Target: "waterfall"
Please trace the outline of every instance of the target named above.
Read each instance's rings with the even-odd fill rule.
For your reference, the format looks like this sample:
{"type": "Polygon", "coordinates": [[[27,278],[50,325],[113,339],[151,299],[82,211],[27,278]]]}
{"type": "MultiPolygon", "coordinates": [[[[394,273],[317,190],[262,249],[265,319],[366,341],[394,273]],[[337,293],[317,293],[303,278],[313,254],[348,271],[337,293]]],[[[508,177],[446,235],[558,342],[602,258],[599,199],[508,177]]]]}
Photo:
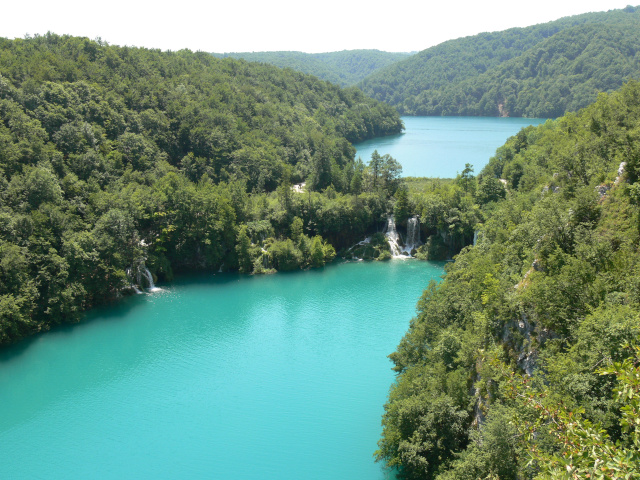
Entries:
{"type": "Polygon", "coordinates": [[[387,225],[385,231],[385,235],[389,244],[392,256],[397,257],[402,256],[402,251],[399,245],[400,238],[396,230],[395,220],[393,216],[388,217],[387,225]]]}
{"type": "Polygon", "coordinates": [[[476,229],[474,232],[473,243],[474,248],[477,244],[478,236],[478,232],[476,229]]]}
{"type": "Polygon", "coordinates": [[[127,276],[130,281],[130,288],[133,289],[136,294],[141,294],[144,292],[140,289],[144,287],[143,282],[143,278],[148,286],[147,290],[150,292],[155,292],[163,290],[155,286],[151,272],[148,269],[143,262],[136,267],[136,282],[133,281],[132,268],[128,268],[126,271],[127,276]]]}
{"type": "Polygon", "coordinates": [[[139,273],[142,272],[148,284],[148,291],[153,292],[161,290],[161,289],[155,286],[151,272],[150,272],[146,266],[141,266],[138,271],[139,273]]]}
{"type": "Polygon", "coordinates": [[[421,245],[420,236],[420,225],[418,217],[415,216],[407,220],[407,236],[404,249],[404,252],[411,256],[411,251],[421,245]]]}

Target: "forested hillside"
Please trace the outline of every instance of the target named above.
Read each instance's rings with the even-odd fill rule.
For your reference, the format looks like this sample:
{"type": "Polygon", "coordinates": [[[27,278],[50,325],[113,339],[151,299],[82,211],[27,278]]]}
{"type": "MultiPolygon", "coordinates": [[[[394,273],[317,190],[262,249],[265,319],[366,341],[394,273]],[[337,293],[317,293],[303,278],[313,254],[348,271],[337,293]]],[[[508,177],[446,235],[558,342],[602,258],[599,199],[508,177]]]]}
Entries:
{"type": "Polygon", "coordinates": [[[620,87],[625,80],[640,77],[640,9],[628,7],[623,10],[584,14],[526,28],[515,28],[501,32],[487,33],[445,42],[376,72],[364,80],[360,85],[364,92],[372,97],[396,106],[403,115],[460,115],[556,117],[567,111],[575,111],[595,101],[598,91],[610,92],[620,87]]]}
{"type": "Polygon", "coordinates": [[[477,244],[462,249],[440,284],[431,283],[418,303],[418,312],[392,358],[398,375],[386,404],[378,458],[399,469],[404,479],[638,478],[640,474],[640,261],[640,83],[632,82],[611,95],[600,94],[596,103],[583,110],[521,131],[500,148],[478,177],[458,178],[473,195],[479,219],[477,244]]]}
{"type": "Polygon", "coordinates": [[[271,64],[283,68],[290,68],[294,70],[309,74],[343,87],[355,85],[369,75],[378,70],[408,57],[409,53],[395,53],[376,50],[345,50],[345,51],[310,54],[310,53],[284,51],[280,52],[238,52],[212,55],[223,58],[228,57],[242,59],[253,62],[259,62],[271,64]]]}
{"type": "Polygon", "coordinates": [[[351,142],[402,131],[402,123],[393,108],[370,99],[356,89],[343,89],[305,74],[234,59],[217,59],[207,53],[171,52],[112,46],[82,38],[50,34],[22,40],[0,39],[0,344],[77,318],[84,309],[117,296],[147,268],[158,278],[167,279],[178,269],[233,269],[257,272],[321,266],[335,255],[334,247],[360,236],[385,214],[400,171],[396,161],[379,164],[373,177],[362,162],[356,162],[351,142]],[[292,182],[307,181],[304,195],[293,191],[292,182]]]}

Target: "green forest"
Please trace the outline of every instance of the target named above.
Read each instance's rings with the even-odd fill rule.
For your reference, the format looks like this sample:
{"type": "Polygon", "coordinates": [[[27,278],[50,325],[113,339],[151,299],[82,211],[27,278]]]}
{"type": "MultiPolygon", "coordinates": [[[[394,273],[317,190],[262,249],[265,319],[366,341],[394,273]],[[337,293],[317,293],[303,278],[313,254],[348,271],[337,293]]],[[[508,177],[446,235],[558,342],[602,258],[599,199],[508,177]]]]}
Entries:
{"type": "Polygon", "coordinates": [[[640,82],[631,82],[614,94],[601,94],[592,106],[536,127],[528,127],[507,141],[479,174],[455,180],[477,199],[477,245],[465,247],[447,267],[443,282],[429,284],[418,303],[418,312],[392,358],[397,376],[386,405],[377,459],[398,468],[403,479],[639,478],[640,472],[640,268],[638,252],[640,232],[640,82]]]}
{"type": "Polygon", "coordinates": [[[315,57],[297,61],[296,55],[272,54],[301,64],[277,68],[265,56],[256,63],[227,55],[113,46],[99,40],[53,34],[0,41],[0,346],[64,323],[81,321],[86,310],[148,286],[142,271],[163,282],[184,271],[236,271],[250,275],[324,266],[336,257],[381,260],[392,258],[382,229],[391,214],[401,231],[418,214],[425,243],[413,253],[421,260],[448,260],[444,279],[427,285],[405,336],[390,357],[397,375],[384,410],[376,459],[407,480],[640,478],[640,96],[639,9],[627,9],[569,17],[541,25],[449,41],[376,71],[357,87],[340,87],[392,58],[370,52],[322,59],[342,75],[324,80],[294,69],[320,69],[315,57]],[[355,158],[354,142],[402,132],[400,113],[450,115],[511,115],[560,117],[512,136],[479,173],[470,164],[454,179],[404,178],[399,160],[376,150],[369,159],[355,158]]]}
{"type": "Polygon", "coordinates": [[[325,265],[345,243],[359,239],[387,213],[401,169],[394,159],[381,159],[372,175],[367,165],[354,159],[353,141],[400,132],[404,126],[394,108],[368,98],[355,88],[345,89],[302,73],[234,59],[217,59],[207,53],[171,52],[116,46],[81,38],[49,34],[20,40],[0,39],[0,316],[0,343],[7,343],[64,322],[77,321],[86,308],[119,297],[145,267],[158,279],[171,279],[175,271],[199,269],[266,272],[325,265]],[[306,181],[304,193],[295,193],[291,185],[306,181]]]}
{"type": "Polygon", "coordinates": [[[378,70],[408,57],[409,53],[395,53],[376,50],[345,50],[340,52],[310,53],[285,51],[277,52],[236,52],[220,54],[215,52],[213,55],[220,58],[230,57],[245,60],[251,62],[260,62],[274,65],[283,68],[290,68],[294,70],[309,74],[343,87],[353,86],[378,70]]]}
{"type": "Polygon", "coordinates": [[[618,89],[626,80],[640,77],[640,8],[628,7],[622,10],[583,14],[525,28],[515,28],[500,32],[486,33],[445,42],[375,72],[358,84],[367,95],[395,106],[404,115],[522,116],[548,118],[561,116],[568,111],[575,111],[594,102],[599,92],[610,92],[618,89]]]}

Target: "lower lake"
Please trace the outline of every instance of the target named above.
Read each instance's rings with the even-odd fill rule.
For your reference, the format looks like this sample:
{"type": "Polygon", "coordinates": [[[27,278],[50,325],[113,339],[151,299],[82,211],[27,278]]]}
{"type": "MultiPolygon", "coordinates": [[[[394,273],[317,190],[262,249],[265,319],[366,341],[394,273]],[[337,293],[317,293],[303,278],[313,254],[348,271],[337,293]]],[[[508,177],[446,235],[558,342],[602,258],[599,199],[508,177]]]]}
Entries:
{"type": "Polygon", "coordinates": [[[365,164],[370,160],[372,152],[377,149],[380,155],[389,154],[403,165],[403,176],[453,178],[464,169],[467,162],[474,166],[474,173],[478,174],[498,148],[503,145],[508,138],[518,133],[521,128],[531,125],[538,125],[547,119],[523,118],[476,117],[401,117],[405,124],[405,133],[370,140],[354,145],[357,149],[356,158],[360,156],[365,164]]]}
{"type": "Polygon", "coordinates": [[[49,479],[89,478],[100,479],[177,478],[317,480],[385,479],[386,472],[372,459],[381,430],[381,414],[394,376],[387,355],[394,351],[414,314],[418,298],[431,279],[440,279],[444,265],[411,260],[339,263],[321,269],[265,276],[222,274],[185,277],[155,293],[128,297],[114,306],[93,310],[84,322],[39,335],[0,352],[0,478],[49,479]]]}

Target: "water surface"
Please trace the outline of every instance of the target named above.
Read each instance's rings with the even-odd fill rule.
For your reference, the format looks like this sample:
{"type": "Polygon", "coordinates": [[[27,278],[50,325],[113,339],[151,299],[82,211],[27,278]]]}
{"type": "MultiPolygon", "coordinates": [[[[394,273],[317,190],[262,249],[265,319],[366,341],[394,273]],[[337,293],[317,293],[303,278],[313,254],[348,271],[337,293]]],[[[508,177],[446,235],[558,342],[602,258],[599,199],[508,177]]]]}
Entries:
{"type": "Polygon", "coordinates": [[[393,376],[387,356],[396,348],[414,313],[417,299],[430,280],[442,275],[442,264],[396,260],[384,263],[345,263],[303,272],[254,277],[228,274],[187,277],[152,295],[137,295],[116,305],[91,312],[89,321],[43,334],[0,353],[0,478],[58,479],[79,478],[175,478],[328,480],[383,479],[386,475],[372,457],[381,430],[380,419],[393,376]]]}
{"type": "Polygon", "coordinates": [[[403,165],[403,176],[453,178],[464,169],[466,163],[472,164],[477,175],[485,165],[498,147],[502,146],[509,137],[515,135],[522,127],[541,124],[547,119],[482,117],[409,117],[401,117],[405,124],[405,133],[374,139],[354,145],[357,149],[356,158],[360,156],[365,163],[369,161],[374,150],[383,155],[388,153],[403,165]]]}

